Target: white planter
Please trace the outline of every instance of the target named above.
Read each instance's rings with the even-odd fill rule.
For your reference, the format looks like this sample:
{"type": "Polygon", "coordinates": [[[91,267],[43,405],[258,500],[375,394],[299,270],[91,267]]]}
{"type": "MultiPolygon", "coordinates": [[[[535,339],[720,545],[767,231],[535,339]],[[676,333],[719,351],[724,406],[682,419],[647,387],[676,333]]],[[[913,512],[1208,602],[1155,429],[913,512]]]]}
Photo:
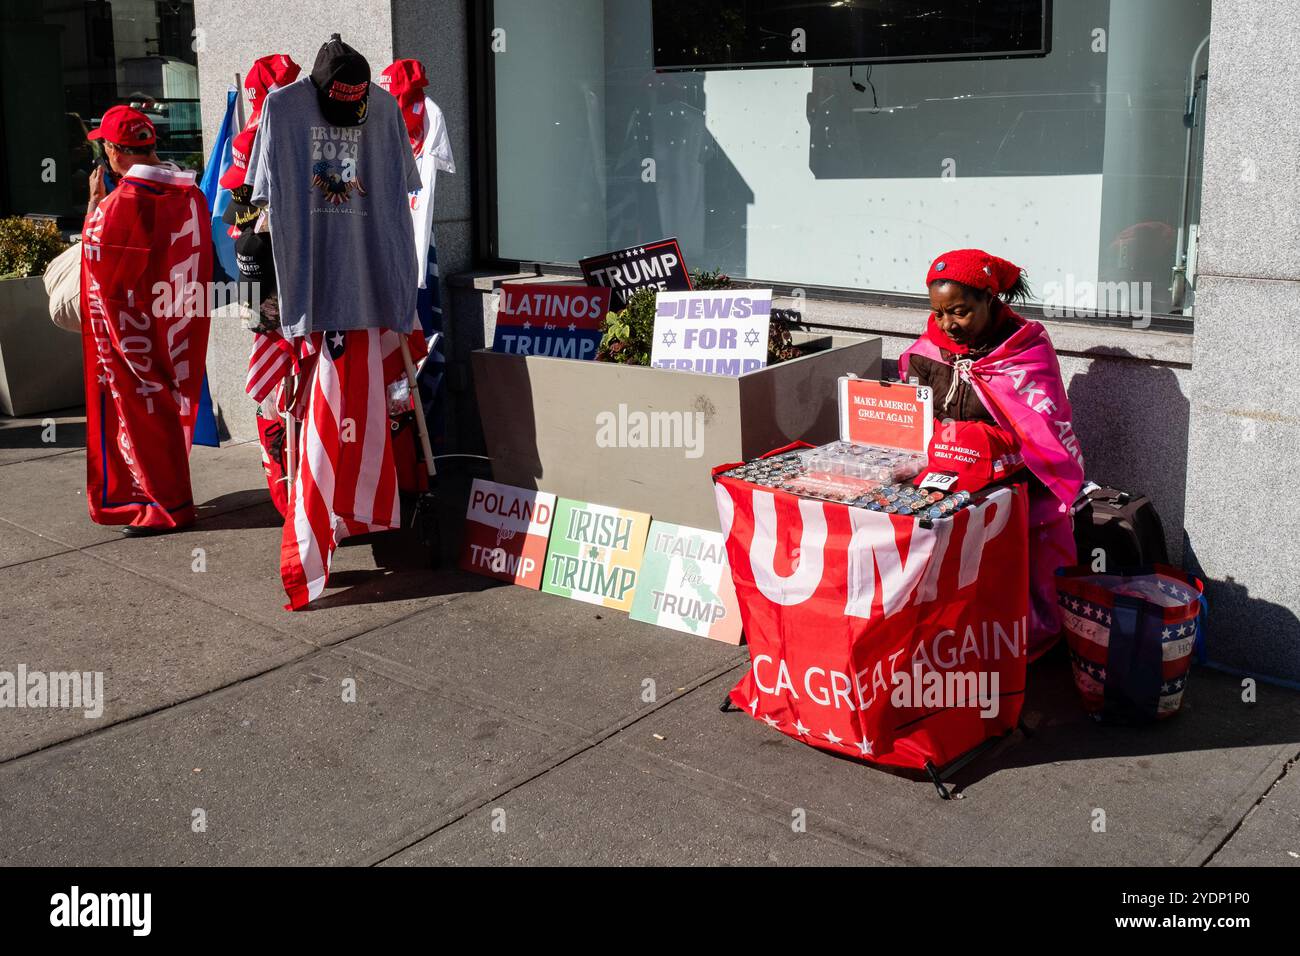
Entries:
{"type": "Polygon", "coordinates": [[[475,391],[494,478],[499,482],[643,512],[665,520],[708,529],[720,526],[710,470],[719,463],[748,459],[798,439],[819,445],[838,437],[837,379],[847,373],[879,378],[882,343],[878,337],[796,332],[795,343],[810,348],[807,355],[735,378],[600,362],[475,351],[472,355],[475,391]],[[692,446],[647,447],[625,426],[637,415],[643,420],[656,413],[668,413],[684,424],[686,415],[692,420],[692,446]],[[601,422],[614,424],[602,433],[601,422]]]}
{"type": "Polygon", "coordinates": [[[47,296],[41,277],[0,280],[0,413],[11,416],[23,416],[84,405],[82,342],[79,334],[57,328],[49,317],[47,296]]]}

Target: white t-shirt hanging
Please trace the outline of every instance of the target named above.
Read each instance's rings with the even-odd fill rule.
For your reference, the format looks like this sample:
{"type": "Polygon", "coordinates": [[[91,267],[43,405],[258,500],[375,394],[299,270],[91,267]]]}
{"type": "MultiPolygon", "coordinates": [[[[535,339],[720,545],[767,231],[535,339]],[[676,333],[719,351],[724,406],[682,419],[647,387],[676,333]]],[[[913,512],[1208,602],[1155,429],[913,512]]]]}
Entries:
{"type": "Polygon", "coordinates": [[[416,104],[415,109],[422,112],[424,135],[416,161],[422,184],[420,191],[410,194],[410,203],[418,261],[419,288],[426,288],[429,250],[432,240],[435,190],[437,171],[455,173],[455,166],[443,113],[431,98],[425,97],[422,104],[416,104]]]}

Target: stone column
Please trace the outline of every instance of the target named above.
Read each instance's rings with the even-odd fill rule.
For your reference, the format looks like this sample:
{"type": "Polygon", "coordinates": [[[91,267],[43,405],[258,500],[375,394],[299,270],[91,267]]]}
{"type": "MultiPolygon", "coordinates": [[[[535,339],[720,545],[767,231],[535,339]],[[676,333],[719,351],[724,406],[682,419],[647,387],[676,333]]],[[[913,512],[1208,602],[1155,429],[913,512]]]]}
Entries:
{"type": "Polygon", "coordinates": [[[1205,161],[1196,305],[1186,506],[1187,564],[1207,580],[1211,611],[1208,648],[1212,660],[1230,669],[1300,683],[1300,511],[1294,504],[1300,457],[1300,347],[1295,316],[1300,305],[1300,64],[1300,7],[1286,0],[1214,0],[1211,31],[1205,161]]]}

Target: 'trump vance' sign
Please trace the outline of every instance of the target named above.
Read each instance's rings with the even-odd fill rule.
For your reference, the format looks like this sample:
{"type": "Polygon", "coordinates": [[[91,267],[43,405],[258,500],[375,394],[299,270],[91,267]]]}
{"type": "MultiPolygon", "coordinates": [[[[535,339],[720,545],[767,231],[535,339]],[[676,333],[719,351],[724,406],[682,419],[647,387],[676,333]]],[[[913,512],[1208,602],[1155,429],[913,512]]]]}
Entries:
{"type": "Polygon", "coordinates": [[[594,359],[599,345],[602,325],[609,309],[610,293],[608,289],[565,285],[526,284],[504,286],[501,291],[493,347],[493,351],[521,355],[531,355],[578,359],[594,359]]]}
{"type": "Polygon", "coordinates": [[[688,291],[692,288],[688,272],[677,239],[671,238],[645,245],[607,253],[581,260],[580,264],[584,277],[590,285],[608,288],[612,291],[614,307],[620,310],[626,306],[628,298],[638,289],[651,288],[661,291],[688,291]]]}
{"type": "Polygon", "coordinates": [[[772,290],[727,290],[703,292],[664,292],[657,295],[651,364],[655,367],[720,375],[737,376],[766,367],[772,290]]]}

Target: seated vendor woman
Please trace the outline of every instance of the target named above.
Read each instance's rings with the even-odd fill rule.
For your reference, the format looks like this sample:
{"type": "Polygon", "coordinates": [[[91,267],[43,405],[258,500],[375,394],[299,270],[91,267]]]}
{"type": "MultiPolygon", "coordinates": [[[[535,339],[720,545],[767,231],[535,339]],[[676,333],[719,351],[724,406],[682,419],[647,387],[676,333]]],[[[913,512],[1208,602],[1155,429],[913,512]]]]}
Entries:
{"type": "Polygon", "coordinates": [[[1070,508],[1083,482],[1083,462],[1055,352],[1042,324],[1019,317],[1009,303],[1027,298],[1029,289],[1021,268],[981,250],[965,249],[946,253],[934,261],[925,279],[932,309],[924,334],[899,358],[899,375],[933,389],[935,422],[928,469],[957,473],[957,487],[972,491],[997,481],[1025,481],[1029,488],[1030,627],[1028,653],[1031,660],[1045,652],[1059,637],[1061,624],[1056,599],[1054,572],[1076,561],[1070,508]]]}

